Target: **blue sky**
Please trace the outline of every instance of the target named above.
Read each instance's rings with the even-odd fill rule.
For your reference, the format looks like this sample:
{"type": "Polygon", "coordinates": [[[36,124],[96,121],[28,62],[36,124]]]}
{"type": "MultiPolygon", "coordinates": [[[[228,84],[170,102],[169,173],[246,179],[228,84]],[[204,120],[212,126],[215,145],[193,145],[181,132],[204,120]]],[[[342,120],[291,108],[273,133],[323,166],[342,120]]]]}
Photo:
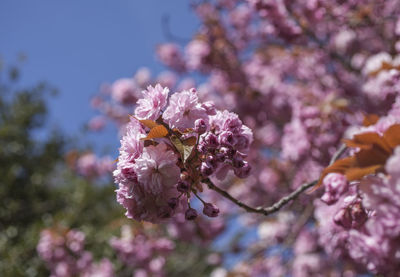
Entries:
{"type": "MultiPolygon", "coordinates": [[[[34,84],[40,80],[45,80],[59,89],[60,93],[54,100],[50,100],[51,124],[60,126],[66,131],[72,134],[77,132],[93,113],[89,105],[90,97],[95,94],[102,82],[111,82],[121,77],[129,77],[140,67],[146,66],[156,73],[162,70],[162,66],[156,60],[154,50],[157,44],[168,40],[162,28],[162,17],[166,15],[170,17],[170,28],[175,35],[189,39],[198,28],[198,21],[191,11],[187,0],[22,0],[0,0],[0,54],[7,64],[15,61],[18,53],[25,53],[28,58],[22,69],[22,85],[34,84]]],[[[103,143],[117,145],[116,134],[104,134],[94,139],[103,143]]]]}

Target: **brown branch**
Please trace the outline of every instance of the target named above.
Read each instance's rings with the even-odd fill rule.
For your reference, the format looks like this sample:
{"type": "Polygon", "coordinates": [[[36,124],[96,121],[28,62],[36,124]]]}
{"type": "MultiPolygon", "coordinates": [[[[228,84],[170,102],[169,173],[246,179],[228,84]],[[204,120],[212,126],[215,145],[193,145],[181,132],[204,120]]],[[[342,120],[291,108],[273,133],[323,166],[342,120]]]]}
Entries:
{"type": "Polygon", "coordinates": [[[317,184],[317,180],[304,184],[294,191],[288,195],[282,198],[271,206],[263,208],[264,207],[251,207],[242,202],[231,195],[226,191],[216,186],[211,180],[207,178],[207,179],[203,180],[203,183],[207,184],[209,188],[215,191],[240,207],[244,209],[248,212],[253,213],[263,214],[263,215],[267,216],[274,213],[278,211],[289,202],[296,199],[300,194],[309,188],[317,184]]]}
{"type": "Polygon", "coordinates": [[[340,158],[340,156],[344,153],[347,148],[345,144],[342,144],[332,157],[332,159],[330,161],[329,165],[331,165],[340,158]]]}
{"type": "MultiPolygon", "coordinates": [[[[267,216],[276,212],[280,210],[284,206],[291,201],[296,199],[302,193],[308,189],[314,186],[318,183],[318,179],[311,182],[304,184],[288,195],[283,197],[272,205],[268,207],[251,207],[239,200],[234,197],[226,191],[222,189],[217,186],[208,178],[201,181],[206,184],[207,184],[209,188],[215,191],[235,204],[240,207],[244,209],[248,212],[253,213],[263,214],[263,215],[267,216]]],[[[343,154],[346,149],[346,145],[341,145],[338,150],[333,156],[330,162],[331,165],[334,162],[343,154]]]]}

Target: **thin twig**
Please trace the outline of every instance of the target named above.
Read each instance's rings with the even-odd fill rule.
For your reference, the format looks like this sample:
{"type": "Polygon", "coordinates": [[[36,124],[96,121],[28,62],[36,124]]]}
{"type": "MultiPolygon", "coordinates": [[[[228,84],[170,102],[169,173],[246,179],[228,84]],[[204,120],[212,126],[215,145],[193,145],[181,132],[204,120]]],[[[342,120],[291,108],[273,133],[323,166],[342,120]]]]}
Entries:
{"type": "Polygon", "coordinates": [[[332,159],[330,161],[329,165],[332,165],[335,161],[339,159],[341,155],[345,152],[346,148],[347,148],[345,144],[342,144],[332,157],[332,159]]]}
{"type": "Polygon", "coordinates": [[[172,33],[170,26],[170,19],[169,15],[163,15],[161,19],[161,26],[164,34],[167,39],[171,41],[175,41],[176,42],[185,44],[189,42],[190,40],[190,39],[179,37],[172,33]]]}
{"type": "Polygon", "coordinates": [[[226,191],[216,186],[209,178],[202,181],[207,184],[209,188],[217,192],[221,195],[245,210],[248,212],[262,214],[267,216],[278,211],[289,202],[295,199],[303,192],[309,188],[317,184],[317,180],[304,184],[300,187],[288,195],[282,198],[277,202],[272,205],[273,206],[262,208],[264,207],[251,207],[242,202],[231,195],[226,191]]]}
{"type": "MultiPolygon", "coordinates": [[[[201,181],[206,184],[207,184],[209,188],[215,191],[240,207],[244,209],[248,212],[253,213],[263,214],[263,215],[267,216],[276,212],[280,210],[284,206],[291,201],[296,199],[299,195],[308,189],[314,186],[318,183],[318,179],[311,182],[304,184],[288,195],[283,197],[272,205],[268,207],[251,207],[239,200],[234,197],[226,191],[222,189],[217,186],[208,178],[201,181]]],[[[346,149],[346,145],[341,145],[338,150],[333,156],[330,162],[331,165],[334,162],[343,154],[346,149]]]]}

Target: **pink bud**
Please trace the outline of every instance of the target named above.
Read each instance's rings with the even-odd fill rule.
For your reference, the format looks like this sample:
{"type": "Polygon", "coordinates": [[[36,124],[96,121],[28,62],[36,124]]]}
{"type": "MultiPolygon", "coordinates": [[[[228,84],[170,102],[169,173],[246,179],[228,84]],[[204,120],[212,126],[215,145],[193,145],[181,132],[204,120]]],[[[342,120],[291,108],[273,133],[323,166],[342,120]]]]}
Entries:
{"type": "Polygon", "coordinates": [[[210,217],[217,217],[219,213],[219,208],[215,205],[211,203],[206,203],[204,204],[203,213],[206,215],[210,217]]]}
{"type": "Polygon", "coordinates": [[[198,215],[196,210],[192,208],[188,208],[190,209],[186,210],[185,215],[185,219],[188,220],[195,220],[193,219],[197,218],[198,215]]]}
{"type": "Polygon", "coordinates": [[[189,188],[189,184],[185,181],[180,180],[178,183],[177,188],[178,191],[184,193],[188,192],[189,188]]]}
{"type": "Polygon", "coordinates": [[[197,132],[199,134],[203,134],[207,129],[207,125],[204,119],[198,119],[195,121],[195,125],[194,129],[196,133],[197,132]]]}
{"type": "Polygon", "coordinates": [[[174,197],[172,199],[171,197],[168,201],[169,208],[170,207],[172,208],[170,209],[175,209],[177,207],[179,199],[178,201],[178,198],[174,197]]]}

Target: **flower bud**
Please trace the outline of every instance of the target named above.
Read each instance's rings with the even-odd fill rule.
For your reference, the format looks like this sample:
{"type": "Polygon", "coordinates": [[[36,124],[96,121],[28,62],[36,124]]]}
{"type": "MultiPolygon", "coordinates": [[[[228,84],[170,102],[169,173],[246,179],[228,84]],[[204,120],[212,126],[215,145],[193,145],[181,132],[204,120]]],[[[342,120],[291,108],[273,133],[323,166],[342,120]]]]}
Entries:
{"type": "Polygon", "coordinates": [[[345,208],[342,208],[336,213],[333,219],[336,224],[341,226],[346,229],[350,229],[352,225],[352,220],[351,215],[349,210],[345,208]]]}
{"type": "Polygon", "coordinates": [[[207,147],[212,148],[216,148],[219,144],[218,145],[218,140],[217,136],[211,133],[209,133],[204,137],[204,141],[207,147]]]}
{"type": "Polygon", "coordinates": [[[204,142],[203,140],[202,143],[201,141],[197,147],[197,149],[200,153],[204,153],[203,154],[207,152],[207,148],[205,143],[204,142]]]}
{"type": "Polygon", "coordinates": [[[226,145],[230,146],[233,145],[234,141],[234,136],[232,132],[228,131],[223,131],[218,137],[218,142],[222,145],[226,145]]]}
{"type": "Polygon", "coordinates": [[[215,205],[211,203],[204,203],[203,214],[210,217],[214,217],[218,216],[219,212],[219,208],[215,205]]]}
{"type": "Polygon", "coordinates": [[[180,192],[185,193],[189,191],[189,184],[185,181],[180,180],[179,182],[178,180],[177,190],[180,192]]]}
{"type": "Polygon", "coordinates": [[[196,132],[199,134],[202,134],[207,131],[207,125],[204,119],[197,119],[194,124],[195,125],[194,130],[196,132]]]}
{"type": "Polygon", "coordinates": [[[239,119],[237,115],[235,115],[235,116],[227,118],[227,119],[224,124],[224,127],[232,131],[237,131],[242,127],[242,123],[240,119],[239,119]]]}
{"type": "Polygon", "coordinates": [[[206,163],[211,166],[211,167],[215,169],[218,165],[218,162],[216,157],[212,155],[208,155],[206,159],[206,163]]]}
{"type": "Polygon", "coordinates": [[[243,159],[240,155],[235,155],[232,160],[232,163],[233,167],[238,168],[244,167],[245,163],[243,159]]]}
{"type": "Polygon", "coordinates": [[[361,202],[357,203],[356,203],[351,207],[351,211],[350,212],[353,220],[352,225],[353,228],[357,228],[363,225],[368,218],[368,216],[361,204],[361,202]]]}
{"type": "Polygon", "coordinates": [[[232,159],[236,152],[237,151],[233,149],[228,147],[221,147],[220,149],[220,153],[221,153],[227,157],[227,158],[232,159]]]}
{"type": "Polygon", "coordinates": [[[210,115],[215,115],[216,113],[215,104],[211,101],[207,101],[203,103],[202,106],[206,111],[207,114],[210,115]]]}
{"type": "Polygon", "coordinates": [[[174,197],[172,199],[171,197],[168,201],[168,204],[171,209],[175,209],[177,207],[179,199],[178,201],[178,198],[174,197]]]}
{"type": "Polygon", "coordinates": [[[219,162],[224,162],[226,158],[226,156],[222,153],[217,153],[215,156],[216,161],[219,162]]]}
{"type": "Polygon", "coordinates": [[[326,203],[326,204],[331,205],[337,202],[341,195],[347,191],[348,189],[348,183],[346,178],[344,175],[337,173],[329,173],[323,180],[323,184],[325,188],[325,193],[322,195],[321,200],[326,203]]]}
{"type": "Polygon", "coordinates": [[[250,142],[247,136],[239,135],[235,137],[233,145],[234,145],[234,147],[241,150],[242,149],[247,149],[249,146],[250,142]]]}
{"type": "Polygon", "coordinates": [[[207,176],[211,175],[214,171],[212,167],[212,166],[205,162],[204,161],[201,165],[201,170],[200,168],[202,175],[207,176]]]}
{"type": "Polygon", "coordinates": [[[242,178],[247,178],[250,174],[251,170],[251,166],[247,163],[249,162],[243,161],[244,165],[240,168],[234,168],[234,172],[237,177],[242,178]]]}
{"type": "Polygon", "coordinates": [[[196,210],[192,208],[188,208],[190,209],[186,210],[185,215],[185,219],[188,220],[194,220],[197,216],[198,215],[196,210]]]}

